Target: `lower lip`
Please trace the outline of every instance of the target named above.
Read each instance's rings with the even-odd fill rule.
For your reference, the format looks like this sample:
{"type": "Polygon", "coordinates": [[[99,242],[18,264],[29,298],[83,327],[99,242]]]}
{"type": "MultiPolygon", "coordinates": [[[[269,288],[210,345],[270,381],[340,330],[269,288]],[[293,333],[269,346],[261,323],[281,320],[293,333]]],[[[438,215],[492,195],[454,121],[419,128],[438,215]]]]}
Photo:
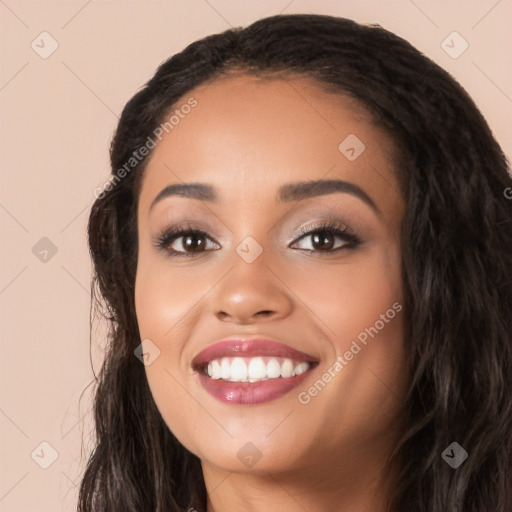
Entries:
{"type": "Polygon", "coordinates": [[[276,399],[284,395],[301,384],[310,374],[313,367],[300,375],[288,378],[279,378],[263,381],[251,383],[247,382],[232,382],[219,379],[211,379],[202,373],[198,373],[200,382],[207,392],[219,401],[230,404],[245,405],[253,405],[268,402],[276,399]]]}

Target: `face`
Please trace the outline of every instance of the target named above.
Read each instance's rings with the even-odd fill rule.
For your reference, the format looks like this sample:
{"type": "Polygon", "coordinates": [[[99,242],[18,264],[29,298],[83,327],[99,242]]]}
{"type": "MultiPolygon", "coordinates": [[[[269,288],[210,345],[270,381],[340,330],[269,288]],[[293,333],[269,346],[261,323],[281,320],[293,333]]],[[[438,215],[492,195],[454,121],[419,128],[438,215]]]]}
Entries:
{"type": "Polygon", "coordinates": [[[166,424],[183,445],[201,459],[204,468],[220,468],[229,472],[286,471],[301,467],[340,468],[340,462],[383,460],[398,433],[398,423],[406,381],[404,352],[401,267],[399,235],[404,209],[391,157],[393,150],[392,142],[351,99],[323,92],[312,82],[297,78],[269,80],[234,75],[195,89],[176,106],[177,111],[193,97],[195,106],[188,110],[156,146],[145,171],[138,206],[139,255],[135,289],[137,318],[144,347],[151,355],[145,368],[152,394],[166,424]],[[171,185],[204,184],[179,190],[171,185]]]}

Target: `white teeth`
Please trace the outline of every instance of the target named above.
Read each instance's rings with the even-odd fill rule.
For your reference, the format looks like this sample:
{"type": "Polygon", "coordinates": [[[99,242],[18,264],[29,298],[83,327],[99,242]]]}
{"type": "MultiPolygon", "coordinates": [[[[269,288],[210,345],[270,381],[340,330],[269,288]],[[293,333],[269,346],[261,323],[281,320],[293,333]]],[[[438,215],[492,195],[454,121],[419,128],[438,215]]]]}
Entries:
{"type": "Polygon", "coordinates": [[[285,360],[281,366],[281,377],[286,378],[288,378],[294,375],[294,366],[291,360],[285,360]]]}
{"type": "Polygon", "coordinates": [[[266,367],[265,363],[261,357],[252,358],[249,364],[248,373],[250,379],[261,379],[266,377],[266,367]]]}
{"type": "Polygon", "coordinates": [[[247,379],[248,374],[247,366],[245,362],[242,358],[235,357],[231,364],[231,376],[230,380],[237,382],[243,381],[247,379]]]}
{"type": "Polygon", "coordinates": [[[266,371],[268,378],[276,378],[280,377],[281,373],[281,366],[278,361],[274,358],[272,358],[267,364],[267,371],[266,371]]]}
{"type": "Polygon", "coordinates": [[[218,360],[214,360],[211,364],[212,364],[212,372],[213,378],[218,379],[221,377],[221,370],[220,365],[218,360]]]}
{"type": "Polygon", "coordinates": [[[207,368],[207,373],[210,378],[234,382],[256,382],[279,378],[288,378],[302,374],[310,368],[311,363],[307,362],[295,362],[290,359],[282,358],[271,358],[269,359],[261,357],[248,358],[236,357],[233,358],[225,357],[223,358],[214,360],[208,363],[207,368]]]}
{"type": "Polygon", "coordinates": [[[295,367],[295,374],[298,375],[299,375],[305,372],[309,369],[310,364],[306,362],[302,362],[295,367]]]}
{"type": "Polygon", "coordinates": [[[231,375],[231,366],[230,362],[228,358],[223,358],[221,361],[221,378],[225,380],[229,379],[231,375]]]}

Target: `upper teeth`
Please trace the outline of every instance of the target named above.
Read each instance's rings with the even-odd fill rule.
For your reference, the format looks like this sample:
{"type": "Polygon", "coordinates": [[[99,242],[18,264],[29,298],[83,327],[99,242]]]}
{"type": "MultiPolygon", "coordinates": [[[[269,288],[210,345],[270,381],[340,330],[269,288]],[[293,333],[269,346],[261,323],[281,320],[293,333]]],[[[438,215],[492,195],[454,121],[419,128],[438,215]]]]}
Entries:
{"type": "Polygon", "coordinates": [[[233,358],[226,357],[219,359],[215,359],[208,363],[207,370],[208,376],[213,379],[221,379],[233,382],[249,382],[262,381],[281,377],[287,378],[302,374],[310,368],[310,363],[306,362],[294,362],[293,360],[284,358],[269,358],[257,357],[249,358],[235,357],[233,358]]]}

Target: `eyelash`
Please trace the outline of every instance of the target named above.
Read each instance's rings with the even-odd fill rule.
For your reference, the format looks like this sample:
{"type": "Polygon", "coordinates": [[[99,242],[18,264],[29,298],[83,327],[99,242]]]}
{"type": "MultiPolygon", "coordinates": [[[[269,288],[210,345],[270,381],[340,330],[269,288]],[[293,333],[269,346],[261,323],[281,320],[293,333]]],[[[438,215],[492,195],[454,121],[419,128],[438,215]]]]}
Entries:
{"type": "MultiPolygon", "coordinates": [[[[313,227],[301,228],[293,244],[309,235],[320,233],[329,233],[343,239],[343,245],[335,249],[327,251],[323,251],[312,249],[298,249],[311,253],[329,254],[336,253],[341,250],[353,249],[359,245],[362,241],[356,235],[349,231],[348,227],[333,221],[319,223],[313,227]]],[[[172,227],[168,229],[156,238],[155,244],[157,248],[163,251],[170,257],[193,257],[208,251],[203,250],[196,253],[188,253],[185,251],[177,251],[169,248],[169,245],[176,240],[186,235],[198,235],[212,240],[207,233],[199,229],[194,228],[189,225],[178,227],[172,227]]]]}

